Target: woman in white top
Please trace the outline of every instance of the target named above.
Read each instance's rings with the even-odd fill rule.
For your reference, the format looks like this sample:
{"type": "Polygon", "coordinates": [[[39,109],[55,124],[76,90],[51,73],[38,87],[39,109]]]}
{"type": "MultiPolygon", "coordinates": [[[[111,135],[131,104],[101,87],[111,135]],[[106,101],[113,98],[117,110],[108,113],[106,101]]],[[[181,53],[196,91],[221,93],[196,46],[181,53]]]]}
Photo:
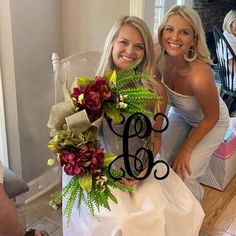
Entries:
{"type": "MultiPolygon", "coordinates": [[[[118,199],[118,204],[113,204],[110,201],[111,212],[103,208],[95,212],[96,217],[91,216],[85,207],[82,205],[79,212],[76,203],[74,204],[70,223],[68,226],[65,215],[63,218],[63,236],[141,236],[145,235],[150,236],[197,236],[200,229],[204,214],[199,203],[174,172],[171,170],[169,176],[163,180],[156,180],[151,172],[149,177],[144,180],[138,182],[134,180],[126,181],[126,185],[133,185],[136,191],[131,195],[128,193],[112,189],[114,196],[118,199]]],[[[97,74],[102,75],[107,72],[113,70],[119,71],[133,63],[139,59],[143,59],[137,69],[141,71],[145,71],[151,74],[154,68],[155,61],[152,37],[145,23],[140,18],[127,16],[122,18],[114,24],[107,38],[100,64],[97,74]]],[[[104,122],[102,129],[104,135],[101,138],[108,149],[118,154],[122,152],[122,145],[116,145],[116,140],[119,141],[119,137],[116,137],[103,126],[107,123],[104,122]]],[[[156,82],[152,82],[153,89],[157,88],[158,94],[164,97],[163,104],[160,105],[160,111],[165,113],[166,101],[164,88],[160,81],[156,82]]],[[[155,137],[154,156],[159,152],[161,145],[161,137],[158,133],[155,137]]],[[[66,185],[71,177],[63,172],[63,185],[66,185]]],[[[137,148],[141,147],[136,140],[131,147],[137,148]]],[[[157,121],[156,128],[161,127],[162,123],[157,121]]],[[[161,168],[157,171],[166,171],[165,167],[161,168]]],[[[65,201],[63,201],[63,208],[65,205],[65,201]]],[[[119,125],[121,129],[125,127],[119,125]]]]}
{"type": "MultiPolygon", "coordinates": [[[[223,28],[224,33],[223,33],[225,37],[229,43],[235,54],[236,54],[236,11],[234,10],[230,10],[226,15],[224,19],[222,28],[223,28]]],[[[235,65],[235,69],[236,71],[236,67],[235,65]]],[[[232,58],[232,55],[231,56],[232,58]]]]}
{"type": "Polygon", "coordinates": [[[158,75],[162,80],[167,90],[170,108],[168,115],[169,123],[169,127],[163,134],[163,158],[170,163],[173,169],[183,180],[188,187],[199,201],[203,198],[204,191],[200,183],[200,178],[205,172],[211,156],[215,150],[223,140],[225,134],[229,123],[229,117],[227,107],[218,95],[211,66],[210,54],[205,43],[205,36],[200,18],[196,11],[186,6],[173,6],[167,13],[160,26],[158,32],[158,36],[159,48],[157,48],[158,60],[157,59],[158,75]]]}
{"type": "MultiPolygon", "coordinates": [[[[236,11],[234,10],[230,10],[226,15],[224,19],[222,27],[223,31],[223,34],[231,47],[235,55],[232,55],[232,53],[226,45],[226,44],[223,40],[219,40],[217,44],[219,55],[218,53],[219,60],[224,60],[227,65],[229,65],[229,78],[226,84],[235,91],[236,89],[236,62],[235,58],[236,52],[236,11]]],[[[231,114],[233,111],[235,114],[236,106],[235,101],[229,108],[231,114]]]]}

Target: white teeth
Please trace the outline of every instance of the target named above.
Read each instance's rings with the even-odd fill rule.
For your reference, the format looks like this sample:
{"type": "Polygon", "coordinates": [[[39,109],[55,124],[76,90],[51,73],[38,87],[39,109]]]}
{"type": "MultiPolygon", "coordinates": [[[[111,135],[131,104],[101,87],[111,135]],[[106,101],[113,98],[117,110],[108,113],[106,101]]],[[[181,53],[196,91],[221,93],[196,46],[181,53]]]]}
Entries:
{"type": "Polygon", "coordinates": [[[128,57],[124,56],[120,56],[122,57],[122,59],[129,61],[133,61],[135,59],[128,57]]]}
{"type": "Polygon", "coordinates": [[[182,45],[177,44],[169,43],[170,46],[176,48],[180,47],[182,45]]]}

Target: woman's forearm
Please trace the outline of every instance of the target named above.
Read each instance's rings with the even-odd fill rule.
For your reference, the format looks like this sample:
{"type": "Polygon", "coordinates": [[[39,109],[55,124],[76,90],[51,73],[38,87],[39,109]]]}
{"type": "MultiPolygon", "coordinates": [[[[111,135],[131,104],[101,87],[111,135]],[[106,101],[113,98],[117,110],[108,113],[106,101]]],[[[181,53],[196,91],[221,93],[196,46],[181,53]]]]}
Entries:
{"type": "Polygon", "coordinates": [[[0,208],[0,235],[9,236],[23,236],[23,229],[18,218],[18,215],[16,209],[11,201],[7,196],[3,188],[3,186],[4,185],[0,184],[0,203],[1,201],[0,208]]]}

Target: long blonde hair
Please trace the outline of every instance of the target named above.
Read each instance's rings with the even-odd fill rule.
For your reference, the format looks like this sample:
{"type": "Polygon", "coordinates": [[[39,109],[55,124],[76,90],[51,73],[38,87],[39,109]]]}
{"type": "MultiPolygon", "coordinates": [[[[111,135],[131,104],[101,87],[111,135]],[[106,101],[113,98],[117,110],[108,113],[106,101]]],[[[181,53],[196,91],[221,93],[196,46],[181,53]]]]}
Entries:
{"type": "Polygon", "coordinates": [[[113,25],[106,39],[104,46],[103,52],[101,57],[99,66],[97,71],[97,75],[101,75],[101,76],[109,70],[113,70],[114,66],[112,57],[112,53],[113,47],[122,26],[127,25],[128,25],[136,29],[141,35],[144,41],[145,53],[144,57],[139,67],[139,70],[143,72],[151,73],[152,75],[155,62],[155,56],[153,48],[153,42],[151,34],[147,26],[143,20],[135,16],[125,16],[121,18],[113,25]]]}
{"type": "Polygon", "coordinates": [[[224,19],[222,27],[223,31],[227,31],[230,34],[232,34],[231,24],[236,20],[236,11],[234,10],[230,10],[226,15],[224,19]]]}
{"type": "Polygon", "coordinates": [[[138,31],[141,35],[144,41],[144,45],[145,53],[144,57],[141,63],[138,68],[140,72],[144,72],[150,75],[149,80],[145,81],[142,81],[145,86],[155,91],[158,86],[156,82],[153,78],[154,70],[156,61],[152,36],[145,22],[141,19],[135,16],[124,16],[117,21],[113,26],[110,31],[107,37],[105,42],[103,51],[97,71],[96,75],[103,76],[107,72],[115,68],[113,63],[112,54],[113,47],[122,26],[127,25],[131,26],[138,31]]]}
{"type": "Polygon", "coordinates": [[[201,61],[205,62],[209,64],[212,64],[212,60],[210,58],[210,53],[207,46],[206,42],[205,33],[203,29],[202,22],[200,18],[200,17],[196,11],[189,7],[177,5],[170,8],[165,17],[161,23],[158,30],[158,39],[161,49],[161,51],[165,51],[162,45],[162,38],[163,30],[170,16],[174,15],[178,15],[184,18],[192,27],[194,32],[194,36],[196,39],[196,44],[195,46],[197,54],[197,59],[201,61]]]}

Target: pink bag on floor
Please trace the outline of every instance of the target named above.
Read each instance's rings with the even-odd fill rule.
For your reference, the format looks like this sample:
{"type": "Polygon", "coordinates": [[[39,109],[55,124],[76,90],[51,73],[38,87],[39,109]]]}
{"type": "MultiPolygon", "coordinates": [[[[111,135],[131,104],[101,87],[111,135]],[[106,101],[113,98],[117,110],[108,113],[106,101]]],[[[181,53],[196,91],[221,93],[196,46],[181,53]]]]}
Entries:
{"type": "Polygon", "coordinates": [[[219,190],[223,191],[227,185],[233,177],[236,172],[236,137],[232,129],[230,128],[229,128],[225,137],[225,142],[223,143],[219,146],[211,157],[209,164],[205,173],[201,178],[201,183],[219,190]]]}

